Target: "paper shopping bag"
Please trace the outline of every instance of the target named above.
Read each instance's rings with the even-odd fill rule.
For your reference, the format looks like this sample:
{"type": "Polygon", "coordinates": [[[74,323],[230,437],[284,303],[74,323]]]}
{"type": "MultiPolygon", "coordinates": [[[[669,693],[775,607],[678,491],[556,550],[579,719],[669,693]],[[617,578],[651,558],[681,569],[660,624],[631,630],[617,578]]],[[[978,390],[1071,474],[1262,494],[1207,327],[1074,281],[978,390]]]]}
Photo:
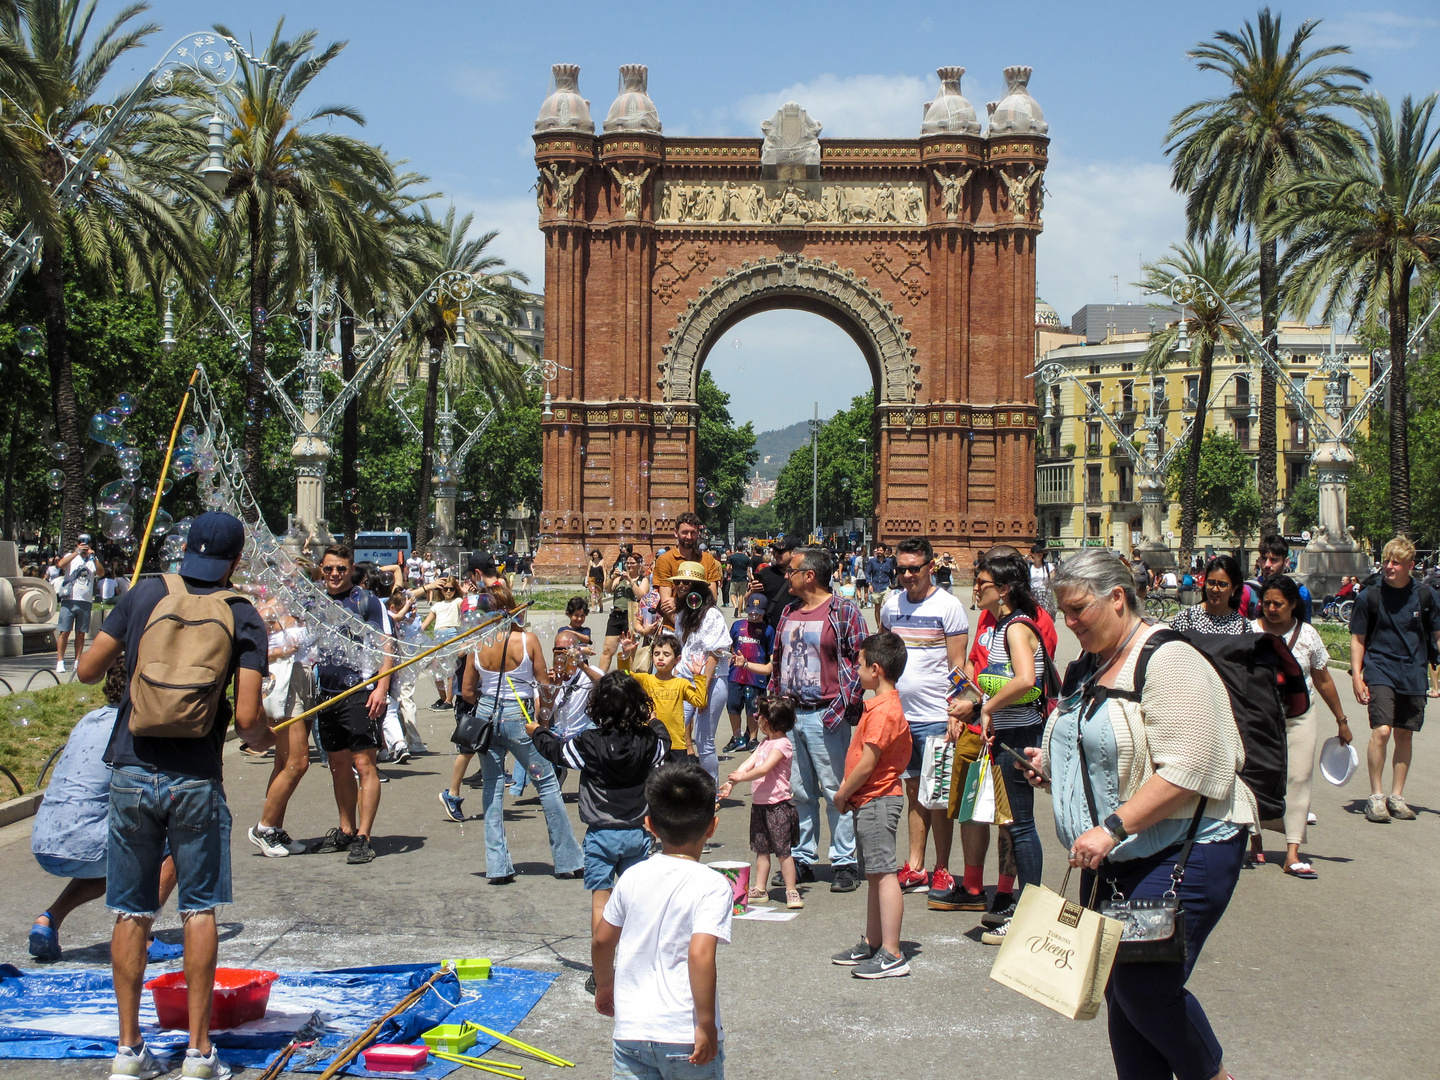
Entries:
{"type": "Polygon", "coordinates": [[[976,770],[978,760],[984,749],[983,739],[977,731],[965,726],[961,730],[954,747],[952,775],[947,816],[953,820],[960,819],[960,811],[964,793],[970,774],[976,770]]]}
{"type": "Polygon", "coordinates": [[[930,736],[926,738],[922,754],[922,769],[919,786],[918,799],[922,806],[929,809],[948,807],[950,800],[950,792],[954,759],[954,746],[943,737],[930,736]]]}
{"type": "Polygon", "coordinates": [[[991,972],[992,979],[1073,1020],[1095,1019],[1110,975],[1123,926],[1040,885],[1026,884],[991,972]]]}
{"type": "MultiPolygon", "coordinates": [[[[977,812],[983,815],[990,812],[986,809],[987,805],[993,809],[993,785],[989,783],[989,756],[982,753],[978,760],[967,769],[956,819],[962,822],[975,821],[977,812]]],[[[979,821],[988,821],[988,817],[982,816],[979,821]]]]}

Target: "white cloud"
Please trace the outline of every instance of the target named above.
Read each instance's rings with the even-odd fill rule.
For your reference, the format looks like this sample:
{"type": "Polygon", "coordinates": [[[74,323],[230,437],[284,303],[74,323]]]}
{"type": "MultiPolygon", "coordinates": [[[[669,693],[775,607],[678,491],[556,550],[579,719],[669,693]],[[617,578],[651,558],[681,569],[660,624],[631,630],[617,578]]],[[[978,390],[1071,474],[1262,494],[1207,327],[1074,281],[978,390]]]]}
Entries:
{"type": "Polygon", "coordinates": [[[1373,12],[1351,12],[1323,20],[1319,33],[1327,40],[1349,45],[1356,50],[1406,50],[1431,42],[1440,19],[1409,16],[1390,11],[1373,12]]]}
{"type": "MultiPolygon", "coordinates": [[[[504,260],[510,268],[524,272],[530,278],[527,290],[541,294],[544,290],[544,239],[539,229],[537,207],[533,197],[486,199],[458,192],[453,200],[460,214],[473,213],[472,236],[499,229],[499,234],[487,249],[504,260]]],[[[443,207],[432,207],[432,212],[443,216],[443,207]]]]}
{"type": "Polygon", "coordinates": [[[1170,188],[1170,169],[1162,163],[1079,163],[1053,153],[1046,171],[1045,229],[1037,243],[1037,285],[1039,294],[1056,308],[1063,322],[1085,303],[1112,301],[1116,295],[1114,277],[1118,277],[1120,300],[1140,302],[1144,299],[1131,283],[1138,280],[1140,258],[1153,262],[1185,234],[1184,196],[1170,188]]]}
{"type": "Polygon", "coordinates": [[[499,69],[475,65],[462,65],[453,70],[446,79],[450,89],[461,96],[485,103],[496,103],[508,98],[510,79],[499,69]]]}

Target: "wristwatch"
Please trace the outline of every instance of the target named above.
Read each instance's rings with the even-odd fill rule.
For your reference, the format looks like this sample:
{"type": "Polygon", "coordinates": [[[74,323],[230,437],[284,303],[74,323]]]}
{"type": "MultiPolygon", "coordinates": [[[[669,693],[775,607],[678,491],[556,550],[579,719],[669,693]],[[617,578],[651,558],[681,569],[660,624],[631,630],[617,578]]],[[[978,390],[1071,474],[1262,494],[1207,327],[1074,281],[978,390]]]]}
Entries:
{"type": "Polygon", "coordinates": [[[1104,820],[1102,827],[1111,837],[1117,845],[1126,839],[1129,835],[1120,816],[1116,813],[1110,815],[1104,820]]]}

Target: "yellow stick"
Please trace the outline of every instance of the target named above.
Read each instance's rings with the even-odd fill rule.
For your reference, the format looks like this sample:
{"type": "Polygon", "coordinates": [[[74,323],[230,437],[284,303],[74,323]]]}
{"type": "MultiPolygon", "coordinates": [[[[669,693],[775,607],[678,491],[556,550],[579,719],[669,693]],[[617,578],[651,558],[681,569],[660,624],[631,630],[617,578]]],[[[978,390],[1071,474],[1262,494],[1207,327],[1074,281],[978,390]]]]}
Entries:
{"type": "Polygon", "coordinates": [[[473,1024],[477,1029],[508,1044],[537,1056],[544,1060],[557,1065],[569,1067],[574,1067],[574,1063],[558,1057],[537,1048],[479,1024],[473,1024]]]}
{"type": "Polygon", "coordinates": [[[519,696],[509,675],[507,673],[506,680],[510,687],[517,703],[521,710],[527,725],[531,722],[531,718],[522,698],[519,696]]]}
{"type": "Polygon", "coordinates": [[[530,601],[509,611],[498,613],[485,621],[399,664],[381,671],[341,693],[334,696],[304,712],[275,725],[272,730],[277,731],[332,706],[337,702],[357,692],[366,686],[422,660],[466,637],[494,624],[497,620],[513,616],[533,605],[536,601],[530,601]]]}
{"type": "Polygon", "coordinates": [[[517,1080],[525,1080],[524,1076],[512,1067],[498,1063],[483,1062],[473,1057],[436,1050],[431,1050],[432,1056],[451,1061],[474,1068],[480,1069],[517,1080]]]}
{"type": "Polygon", "coordinates": [[[164,481],[168,473],[175,444],[179,434],[189,398],[200,372],[199,366],[193,371],[182,398],[176,417],[160,474],[156,483],[154,496],[145,531],[136,557],[135,568],[130,584],[131,588],[135,587],[141,574],[151,533],[158,513],[163,492],[164,481]]]}

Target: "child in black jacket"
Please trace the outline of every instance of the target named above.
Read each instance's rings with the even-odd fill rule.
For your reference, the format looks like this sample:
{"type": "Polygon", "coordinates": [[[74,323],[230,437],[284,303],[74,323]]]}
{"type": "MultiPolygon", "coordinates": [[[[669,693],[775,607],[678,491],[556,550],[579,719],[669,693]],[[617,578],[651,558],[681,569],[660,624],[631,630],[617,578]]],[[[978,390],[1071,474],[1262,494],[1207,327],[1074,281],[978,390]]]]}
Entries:
{"type": "Polygon", "coordinates": [[[597,725],[562,741],[549,730],[530,723],[526,729],[539,753],[558,767],[579,770],[579,814],[588,829],[583,845],[585,888],[592,893],[592,932],[620,874],[648,856],[651,845],[643,824],[647,811],[645,787],[649,774],[664,761],[670,743],[655,730],[650,700],[641,686],[629,673],[617,671],[604,675],[595,686],[589,701],[590,715],[597,725]]]}

